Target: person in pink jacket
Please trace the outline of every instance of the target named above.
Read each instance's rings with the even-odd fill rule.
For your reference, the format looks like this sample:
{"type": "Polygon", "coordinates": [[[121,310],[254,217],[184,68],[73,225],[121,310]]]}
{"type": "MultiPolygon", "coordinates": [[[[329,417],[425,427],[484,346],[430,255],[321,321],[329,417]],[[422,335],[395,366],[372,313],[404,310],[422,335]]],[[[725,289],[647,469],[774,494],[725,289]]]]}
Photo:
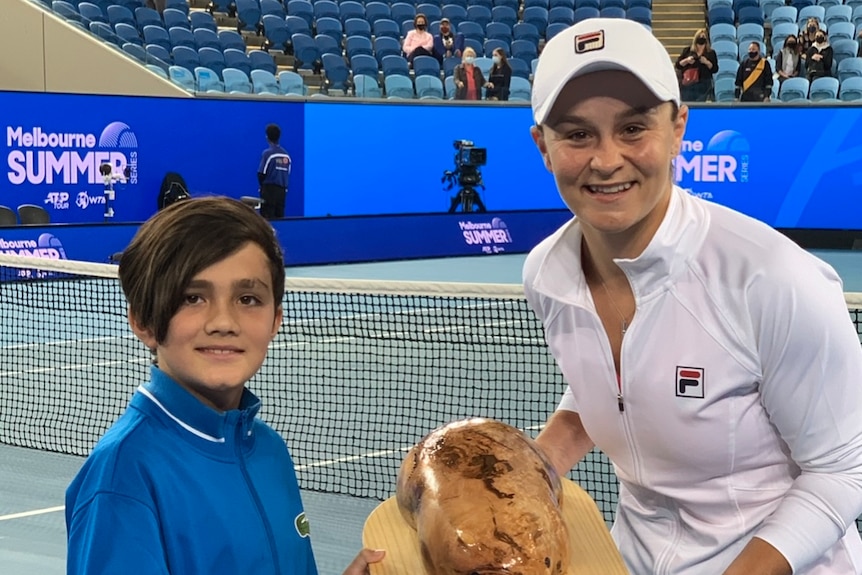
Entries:
{"type": "Polygon", "coordinates": [[[426,16],[421,13],[417,13],[414,19],[414,29],[408,32],[403,42],[402,47],[408,61],[412,64],[414,57],[422,55],[433,56],[433,46],[434,40],[433,36],[427,29],[428,25],[426,16]]]}

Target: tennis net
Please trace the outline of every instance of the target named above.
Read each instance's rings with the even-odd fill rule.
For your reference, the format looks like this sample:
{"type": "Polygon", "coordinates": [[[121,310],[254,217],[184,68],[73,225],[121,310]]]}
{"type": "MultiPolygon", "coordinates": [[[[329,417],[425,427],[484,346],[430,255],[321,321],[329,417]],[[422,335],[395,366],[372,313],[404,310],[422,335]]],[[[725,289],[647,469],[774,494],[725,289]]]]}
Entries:
{"type": "MultiPolygon", "coordinates": [[[[406,451],[431,429],[454,419],[473,416],[491,417],[515,426],[534,436],[556,405],[566,385],[545,345],[541,326],[528,306],[519,285],[320,280],[288,278],[283,325],[262,368],[248,386],[263,399],[262,417],[287,439],[302,489],[383,500],[393,494],[398,470],[406,451]]],[[[126,306],[114,266],[0,255],[0,321],[6,328],[0,335],[0,443],[67,454],[86,455],[106,429],[120,416],[137,386],[148,378],[149,352],[133,337],[126,321],[126,306]]],[[[608,522],[612,520],[618,489],[611,465],[600,453],[594,452],[571,474],[595,499],[608,522]]],[[[862,296],[848,294],[848,307],[859,332],[862,296]]]]}

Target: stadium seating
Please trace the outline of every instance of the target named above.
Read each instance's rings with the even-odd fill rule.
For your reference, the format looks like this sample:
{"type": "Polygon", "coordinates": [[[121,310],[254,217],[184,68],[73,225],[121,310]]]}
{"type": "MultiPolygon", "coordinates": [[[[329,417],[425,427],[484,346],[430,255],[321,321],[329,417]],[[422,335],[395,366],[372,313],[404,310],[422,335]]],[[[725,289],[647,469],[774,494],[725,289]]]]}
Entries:
{"type": "Polygon", "coordinates": [[[415,86],[416,94],[419,99],[431,99],[440,100],[444,99],[444,87],[442,82],[439,77],[426,75],[416,77],[415,82],[415,86]]]}
{"type": "Polygon", "coordinates": [[[846,102],[851,102],[862,101],[862,77],[849,77],[841,83],[839,94],[839,100],[846,102]]]}
{"type": "Polygon", "coordinates": [[[253,88],[255,94],[268,95],[279,95],[279,85],[278,80],[274,75],[267,71],[261,70],[251,70],[250,75],[253,88]]]}
{"type": "Polygon", "coordinates": [[[855,77],[862,77],[862,58],[856,57],[850,58],[843,59],[837,66],[838,78],[841,83],[845,82],[848,78],[855,77]]]}
{"type": "Polygon", "coordinates": [[[200,66],[195,68],[194,72],[197,92],[223,93],[225,90],[224,85],[219,76],[212,70],[204,66],[200,66]]]}
{"type": "Polygon", "coordinates": [[[354,89],[354,95],[363,98],[382,98],[382,91],[377,80],[376,76],[354,75],[353,81],[354,89]]]}
{"type": "Polygon", "coordinates": [[[810,86],[809,80],[805,78],[796,77],[786,79],[781,85],[779,91],[779,99],[783,102],[793,102],[801,100],[807,100],[810,86]]]}
{"type": "Polygon", "coordinates": [[[224,81],[224,86],[225,92],[236,94],[253,94],[253,89],[252,84],[248,76],[242,71],[237,69],[226,67],[222,73],[224,81]]]}
{"type": "Polygon", "coordinates": [[[384,86],[387,98],[390,99],[398,98],[403,99],[412,99],[414,96],[413,84],[409,77],[395,74],[395,75],[386,76],[384,80],[384,86]]]}
{"type": "Polygon", "coordinates": [[[531,97],[531,86],[530,81],[514,75],[511,79],[509,95],[509,101],[524,101],[529,102],[531,97]]]}
{"type": "Polygon", "coordinates": [[[303,96],[307,94],[308,90],[301,76],[295,72],[289,71],[283,71],[278,74],[279,88],[279,93],[283,95],[294,95],[303,96]]]}

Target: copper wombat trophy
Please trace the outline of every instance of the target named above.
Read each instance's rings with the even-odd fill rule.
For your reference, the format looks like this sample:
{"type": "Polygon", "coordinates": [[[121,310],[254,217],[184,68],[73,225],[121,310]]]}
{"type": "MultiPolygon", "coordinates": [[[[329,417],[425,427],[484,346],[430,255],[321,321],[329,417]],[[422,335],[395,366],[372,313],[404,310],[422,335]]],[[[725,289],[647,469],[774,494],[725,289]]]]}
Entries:
{"type": "Polygon", "coordinates": [[[549,462],[534,441],[515,428],[494,420],[474,418],[450,423],[433,431],[411,449],[401,466],[397,484],[396,497],[401,514],[418,535],[422,559],[428,575],[561,575],[566,573],[569,563],[568,535],[561,511],[562,490],[560,481],[549,462]]]}

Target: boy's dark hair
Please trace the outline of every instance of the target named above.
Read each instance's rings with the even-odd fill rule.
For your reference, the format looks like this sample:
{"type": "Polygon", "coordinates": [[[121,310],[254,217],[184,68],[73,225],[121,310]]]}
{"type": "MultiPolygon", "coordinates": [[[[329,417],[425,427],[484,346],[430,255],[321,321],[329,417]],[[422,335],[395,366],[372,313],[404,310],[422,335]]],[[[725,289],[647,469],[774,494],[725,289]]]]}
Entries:
{"type": "Polygon", "coordinates": [[[281,131],[279,126],[275,124],[269,124],[266,128],[266,133],[268,141],[276,144],[280,142],[281,131]]]}
{"type": "Polygon", "coordinates": [[[192,278],[206,268],[228,257],[250,242],[258,245],[267,257],[272,279],[272,289],[276,306],[282,305],[285,276],[282,250],[271,225],[251,208],[236,200],[224,197],[206,197],[183,201],[172,205],[157,213],[142,225],[123,254],[118,268],[121,285],[128,302],[130,313],[140,327],[150,330],[159,344],[165,341],[170,321],[182,304],[184,292],[192,278]]]}

